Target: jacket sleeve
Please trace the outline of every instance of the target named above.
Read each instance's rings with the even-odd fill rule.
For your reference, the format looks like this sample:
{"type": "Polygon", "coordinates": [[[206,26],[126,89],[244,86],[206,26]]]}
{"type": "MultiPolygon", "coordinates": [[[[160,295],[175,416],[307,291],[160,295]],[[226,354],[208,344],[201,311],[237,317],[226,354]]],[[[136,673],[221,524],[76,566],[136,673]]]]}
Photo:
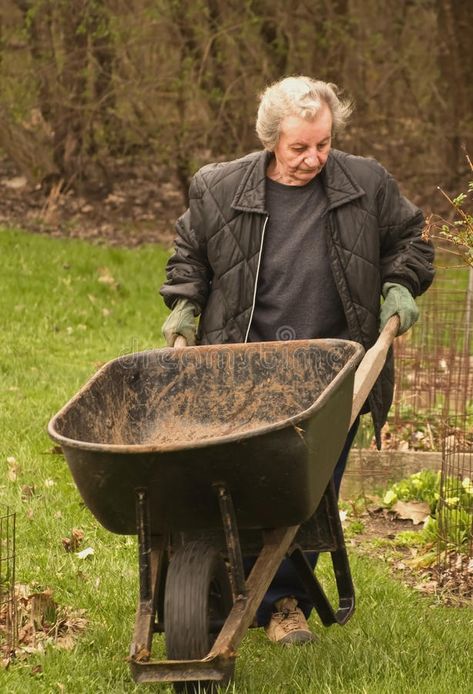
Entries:
{"type": "Polygon", "coordinates": [[[422,211],[401,195],[397,184],[391,175],[386,172],[377,193],[378,215],[381,240],[380,253],[381,275],[381,283],[390,282],[405,286],[411,293],[415,297],[423,293],[432,283],[434,275],[433,261],[434,257],[434,249],[432,243],[423,238],[424,217],[422,211]]]}
{"type": "Polygon", "coordinates": [[[201,228],[202,221],[202,196],[198,182],[198,174],[192,179],[189,195],[190,200],[189,207],[176,223],[176,235],[174,252],[167,264],[166,269],[167,280],[161,287],[160,292],[167,306],[171,309],[178,299],[187,298],[196,304],[199,314],[206,305],[211,283],[211,271],[207,258],[205,238],[201,228]]]}

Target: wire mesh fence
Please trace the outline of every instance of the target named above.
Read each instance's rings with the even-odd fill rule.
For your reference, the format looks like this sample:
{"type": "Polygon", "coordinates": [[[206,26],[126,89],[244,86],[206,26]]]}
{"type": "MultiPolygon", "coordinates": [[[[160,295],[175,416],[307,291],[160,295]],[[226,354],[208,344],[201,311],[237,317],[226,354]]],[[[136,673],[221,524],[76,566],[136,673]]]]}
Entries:
{"type": "Polygon", "coordinates": [[[422,319],[416,328],[396,343],[397,374],[394,407],[389,425],[394,445],[398,448],[403,445],[413,449],[442,451],[442,462],[439,497],[436,513],[438,531],[437,552],[437,576],[440,587],[465,598],[471,598],[473,594],[473,363],[472,347],[473,297],[472,271],[467,271],[459,278],[463,286],[456,286],[448,276],[443,275],[426,296],[422,306],[422,319]]]}
{"type": "Polygon", "coordinates": [[[15,651],[17,634],[16,611],[15,582],[16,548],[15,534],[16,530],[16,514],[7,506],[0,506],[0,653],[3,659],[8,659],[15,651]]]}
{"type": "Polygon", "coordinates": [[[444,431],[440,497],[437,510],[438,530],[439,537],[438,550],[439,582],[443,587],[451,589],[465,597],[473,597],[473,429],[471,415],[457,415],[446,420],[444,431]]]}
{"type": "Polygon", "coordinates": [[[472,407],[473,389],[472,350],[472,330],[469,306],[470,298],[464,290],[447,290],[441,286],[434,288],[426,297],[422,305],[422,319],[411,331],[396,340],[395,347],[396,373],[394,401],[384,436],[384,443],[387,448],[442,451],[443,423],[448,417],[457,413],[465,413],[472,407]]]}
{"type": "MultiPolygon", "coordinates": [[[[435,451],[441,453],[445,420],[451,415],[473,411],[473,284],[468,277],[473,277],[466,268],[440,268],[434,285],[418,301],[421,314],[420,320],[405,334],[395,340],[394,349],[396,367],[394,397],[388,420],[382,432],[383,450],[435,451]]],[[[375,447],[374,439],[369,417],[365,417],[355,445],[361,448],[375,447]]]]}
{"type": "MultiPolygon", "coordinates": [[[[394,346],[396,373],[393,403],[388,420],[382,432],[383,450],[392,452],[393,459],[403,452],[431,452],[437,455],[428,457],[441,469],[438,505],[435,512],[435,522],[438,529],[437,568],[439,584],[464,597],[473,597],[473,269],[444,267],[438,271],[435,283],[419,301],[421,319],[412,329],[395,341],[394,346]]],[[[372,427],[368,416],[364,422],[357,440],[358,448],[374,448],[372,427]]]]}

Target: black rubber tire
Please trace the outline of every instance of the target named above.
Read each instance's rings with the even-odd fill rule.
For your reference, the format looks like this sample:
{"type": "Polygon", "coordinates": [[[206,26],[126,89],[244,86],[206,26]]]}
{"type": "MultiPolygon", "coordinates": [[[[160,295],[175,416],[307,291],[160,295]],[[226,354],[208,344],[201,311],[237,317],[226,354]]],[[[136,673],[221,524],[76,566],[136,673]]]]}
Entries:
{"type": "Polygon", "coordinates": [[[165,587],[169,562],[169,556],[167,551],[164,551],[160,558],[158,571],[157,588],[156,614],[156,618],[160,626],[160,630],[164,632],[164,611],[165,591],[165,587]]]}
{"type": "MultiPolygon", "coordinates": [[[[232,607],[232,594],[227,570],[224,562],[217,550],[205,542],[195,541],[188,543],[176,552],[170,562],[166,579],[164,613],[165,638],[167,657],[174,660],[200,659],[208,653],[218,634],[211,631],[211,623],[223,622],[232,607]]],[[[217,692],[217,684],[210,681],[193,681],[184,683],[174,683],[174,687],[177,692],[193,693],[202,692],[217,692]]],[[[225,680],[225,684],[232,679],[234,670],[232,665],[225,680]]]]}

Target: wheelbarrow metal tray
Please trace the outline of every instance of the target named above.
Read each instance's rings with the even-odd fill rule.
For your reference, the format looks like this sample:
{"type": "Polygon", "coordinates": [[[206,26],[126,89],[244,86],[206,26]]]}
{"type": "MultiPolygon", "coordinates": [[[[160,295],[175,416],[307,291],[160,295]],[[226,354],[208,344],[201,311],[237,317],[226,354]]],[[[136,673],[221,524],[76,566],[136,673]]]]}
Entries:
{"type": "Polygon", "coordinates": [[[61,446],[84,502],[104,527],[115,533],[136,534],[135,502],[137,490],[145,489],[149,497],[151,532],[156,535],[171,530],[221,527],[221,518],[213,484],[223,483],[232,495],[239,528],[262,528],[298,525],[310,517],[316,509],[329,480],[346,438],[352,403],[354,372],[364,350],[355,342],[331,339],[205,346],[147,351],[109,361],[49,423],[49,434],[61,446]]]}

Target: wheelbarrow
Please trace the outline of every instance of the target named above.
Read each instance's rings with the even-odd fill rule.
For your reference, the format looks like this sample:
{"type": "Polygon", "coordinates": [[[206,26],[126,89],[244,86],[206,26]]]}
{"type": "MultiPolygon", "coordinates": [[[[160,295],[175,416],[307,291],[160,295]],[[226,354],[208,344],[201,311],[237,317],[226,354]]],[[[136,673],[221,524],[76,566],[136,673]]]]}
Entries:
{"type": "Polygon", "coordinates": [[[129,660],[133,677],[137,682],[173,682],[176,691],[210,691],[233,677],[237,647],[254,620],[259,605],[284,556],[289,556],[323,624],[345,624],[354,611],[355,597],[332,478],[333,471],[349,430],[382,368],[388,350],[398,330],[398,318],[391,318],[374,347],[363,356],[363,348],[355,342],[334,339],[218,345],[152,350],[114,359],[101,368],[49,422],[48,433],[61,447],[82,498],[99,522],[113,533],[138,535],[139,561],[139,598],[129,660]],[[330,552],[338,595],[338,607],[333,607],[303,553],[307,550],[330,552]],[[153,636],[164,631],[168,660],[152,658],[153,636]],[[257,556],[249,576],[245,578],[243,556],[257,556]]]}

